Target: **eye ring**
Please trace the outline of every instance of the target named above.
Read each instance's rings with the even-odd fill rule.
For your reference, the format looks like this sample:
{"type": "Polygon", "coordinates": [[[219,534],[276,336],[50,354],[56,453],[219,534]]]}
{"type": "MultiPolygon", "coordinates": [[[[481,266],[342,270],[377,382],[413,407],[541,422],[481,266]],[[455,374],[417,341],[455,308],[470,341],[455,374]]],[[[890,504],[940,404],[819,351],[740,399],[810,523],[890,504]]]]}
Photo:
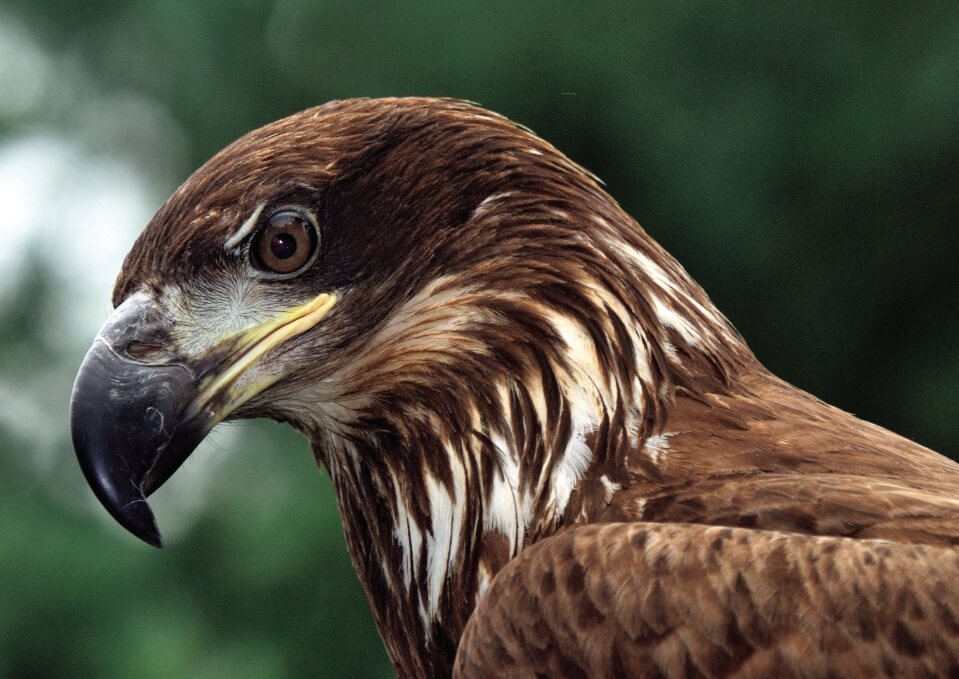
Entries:
{"type": "Polygon", "coordinates": [[[298,275],[314,261],[319,241],[317,225],[309,216],[297,210],[286,208],[275,212],[266,219],[251,239],[249,249],[249,259],[253,268],[272,277],[289,278],[298,275]]]}

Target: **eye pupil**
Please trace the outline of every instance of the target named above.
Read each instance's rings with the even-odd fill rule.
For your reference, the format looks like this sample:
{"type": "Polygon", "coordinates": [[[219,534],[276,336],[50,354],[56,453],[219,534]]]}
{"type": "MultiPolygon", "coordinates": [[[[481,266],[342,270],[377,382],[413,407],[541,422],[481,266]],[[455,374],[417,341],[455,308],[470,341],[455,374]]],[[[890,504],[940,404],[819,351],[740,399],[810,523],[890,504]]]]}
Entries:
{"type": "Polygon", "coordinates": [[[271,252],[277,259],[287,259],[291,257],[296,253],[297,247],[297,242],[295,237],[288,233],[280,233],[274,235],[271,240],[270,247],[271,252]]]}

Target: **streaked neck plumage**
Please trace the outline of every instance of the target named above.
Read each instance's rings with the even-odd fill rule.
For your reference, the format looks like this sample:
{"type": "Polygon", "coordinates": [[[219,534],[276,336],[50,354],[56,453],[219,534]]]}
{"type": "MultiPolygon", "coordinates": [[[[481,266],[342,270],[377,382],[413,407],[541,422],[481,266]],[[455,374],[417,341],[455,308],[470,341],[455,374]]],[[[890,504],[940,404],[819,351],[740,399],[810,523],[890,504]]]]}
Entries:
{"type": "MultiPolygon", "coordinates": [[[[468,617],[493,576],[524,547],[581,518],[589,503],[608,502],[613,493],[631,482],[626,473],[625,456],[658,432],[677,387],[688,390],[729,382],[736,369],[729,357],[751,357],[738,335],[676,262],[647,238],[638,225],[613,205],[618,214],[594,217],[590,239],[592,255],[604,268],[570,267],[559,287],[552,277],[514,288],[490,290],[468,277],[440,277],[411,297],[328,384],[349,385],[347,391],[317,395],[326,404],[313,437],[316,453],[331,471],[351,553],[380,628],[400,674],[425,675],[450,671],[457,642],[468,617]],[[613,218],[631,227],[627,237],[612,227],[613,218]]],[[[561,212],[553,220],[571,219],[561,212]]]]}

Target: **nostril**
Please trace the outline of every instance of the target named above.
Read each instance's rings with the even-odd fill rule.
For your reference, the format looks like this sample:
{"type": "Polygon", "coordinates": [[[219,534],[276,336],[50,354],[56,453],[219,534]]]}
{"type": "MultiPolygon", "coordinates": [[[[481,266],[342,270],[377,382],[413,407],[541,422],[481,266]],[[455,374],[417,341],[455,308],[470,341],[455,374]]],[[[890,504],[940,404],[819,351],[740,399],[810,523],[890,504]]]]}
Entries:
{"type": "Polygon", "coordinates": [[[154,344],[150,343],[134,341],[127,345],[124,351],[131,358],[144,360],[155,359],[168,353],[166,347],[158,344],[154,344]]]}

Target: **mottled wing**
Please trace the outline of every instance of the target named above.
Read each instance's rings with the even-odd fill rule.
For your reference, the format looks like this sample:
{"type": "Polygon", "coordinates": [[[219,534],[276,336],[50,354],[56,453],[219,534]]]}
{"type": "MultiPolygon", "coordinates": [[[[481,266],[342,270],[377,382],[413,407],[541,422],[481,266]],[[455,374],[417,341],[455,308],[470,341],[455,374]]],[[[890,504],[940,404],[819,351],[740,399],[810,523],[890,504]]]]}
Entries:
{"type": "Polygon", "coordinates": [[[617,494],[602,517],[604,521],[708,524],[776,531],[860,538],[875,538],[915,543],[959,545],[959,502],[951,497],[955,491],[944,484],[937,489],[935,476],[926,481],[927,489],[916,489],[899,482],[846,474],[790,474],[764,473],[735,475],[655,488],[640,483],[617,494]]]}
{"type": "Polygon", "coordinates": [[[462,678],[496,677],[932,677],[959,676],[959,552],[949,547],[686,524],[624,523],[592,525],[568,530],[528,548],[498,574],[468,623],[457,657],[455,676],[462,678]]]}

